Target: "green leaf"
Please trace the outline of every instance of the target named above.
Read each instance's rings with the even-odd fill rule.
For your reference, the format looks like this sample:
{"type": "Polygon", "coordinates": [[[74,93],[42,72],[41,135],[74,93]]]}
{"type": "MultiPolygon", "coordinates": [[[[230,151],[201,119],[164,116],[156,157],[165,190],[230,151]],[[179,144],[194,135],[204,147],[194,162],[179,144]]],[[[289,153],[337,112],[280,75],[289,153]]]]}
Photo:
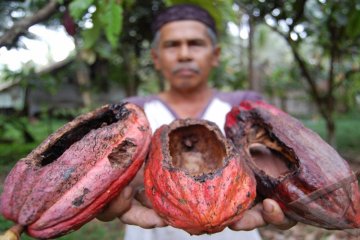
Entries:
{"type": "Polygon", "coordinates": [[[70,13],[72,17],[76,20],[80,20],[86,10],[93,4],[94,0],[73,0],[69,5],[70,13]]]}
{"type": "Polygon", "coordinates": [[[84,41],[84,47],[85,49],[89,49],[93,47],[99,38],[100,37],[101,29],[101,23],[99,17],[100,14],[97,10],[93,15],[92,19],[93,21],[93,27],[90,29],[84,30],[82,33],[82,34],[84,41]]]}
{"type": "Polygon", "coordinates": [[[360,11],[356,9],[354,9],[351,13],[350,17],[349,18],[349,22],[346,29],[347,34],[352,38],[354,38],[359,35],[360,35],[360,11]]]}
{"type": "Polygon", "coordinates": [[[166,6],[170,6],[174,4],[176,1],[168,0],[164,0],[166,6]]]}
{"type": "Polygon", "coordinates": [[[84,47],[85,49],[89,49],[93,47],[97,41],[100,35],[100,30],[99,26],[94,26],[93,28],[85,30],[82,33],[84,41],[84,47]]]}
{"type": "Polygon", "coordinates": [[[126,9],[130,8],[134,5],[136,0],[124,0],[123,3],[124,8],[126,9]]]}
{"type": "Polygon", "coordinates": [[[117,46],[119,36],[122,29],[123,11],[122,7],[113,0],[112,0],[105,4],[99,4],[100,10],[98,10],[102,13],[100,18],[103,26],[105,27],[105,35],[107,39],[113,47],[117,46]]]}

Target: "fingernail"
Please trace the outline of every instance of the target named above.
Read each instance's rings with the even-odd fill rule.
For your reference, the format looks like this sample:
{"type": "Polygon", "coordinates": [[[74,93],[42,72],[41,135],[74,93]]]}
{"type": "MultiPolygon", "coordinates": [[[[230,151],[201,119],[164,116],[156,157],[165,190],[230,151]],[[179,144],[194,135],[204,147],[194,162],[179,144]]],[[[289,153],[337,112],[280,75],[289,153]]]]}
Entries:
{"type": "Polygon", "coordinates": [[[123,193],[124,198],[128,200],[132,197],[132,188],[128,186],[124,188],[123,193]]]}
{"type": "Polygon", "coordinates": [[[271,204],[263,204],[264,211],[269,214],[273,213],[274,211],[274,206],[271,204]]]}

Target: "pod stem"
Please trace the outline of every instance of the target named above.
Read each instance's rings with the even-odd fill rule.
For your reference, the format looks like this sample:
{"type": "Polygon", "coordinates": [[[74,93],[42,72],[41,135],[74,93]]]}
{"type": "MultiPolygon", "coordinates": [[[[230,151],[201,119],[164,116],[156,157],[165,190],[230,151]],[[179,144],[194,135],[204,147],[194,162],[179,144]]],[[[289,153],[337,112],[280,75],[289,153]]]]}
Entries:
{"type": "Polygon", "coordinates": [[[21,225],[14,225],[9,229],[2,235],[0,235],[0,240],[19,240],[20,238],[21,233],[24,231],[25,227],[21,225]]]}

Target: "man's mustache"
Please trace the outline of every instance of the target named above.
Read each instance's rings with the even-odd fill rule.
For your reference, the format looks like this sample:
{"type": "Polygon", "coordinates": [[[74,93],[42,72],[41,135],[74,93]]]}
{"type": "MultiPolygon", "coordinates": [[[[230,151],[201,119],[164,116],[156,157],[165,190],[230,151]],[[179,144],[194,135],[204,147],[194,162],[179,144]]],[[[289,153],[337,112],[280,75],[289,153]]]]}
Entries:
{"type": "Polygon", "coordinates": [[[172,73],[175,74],[179,72],[180,71],[185,70],[189,70],[194,72],[198,74],[200,73],[200,69],[196,64],[192,63],[179,63],[172,69],[172,73]]]}

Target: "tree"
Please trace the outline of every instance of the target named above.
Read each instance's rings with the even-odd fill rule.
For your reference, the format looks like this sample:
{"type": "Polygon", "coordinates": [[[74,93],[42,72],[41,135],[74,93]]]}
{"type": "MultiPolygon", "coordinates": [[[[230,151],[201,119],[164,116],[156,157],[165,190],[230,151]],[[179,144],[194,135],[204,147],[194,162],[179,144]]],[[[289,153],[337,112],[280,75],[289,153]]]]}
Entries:
{"type": "Polygon", "coordinates": [[[36,14],[27,15],[33,8],[37,8],[43,1],[32,1],[28,7],[21,1],[2,1],[0,4],[0,15],[6,18],[0,26],[0,32],[2,35],[0,38],[0,47],[6,46],[9,49],[13,47],[17,46],[18,40],[20,36],[25,35],[29,37],[28,28],[38,23],[43,22],[47,20],[52,16],[57,13],[58,9],[60,5],[59,1],[55,0],[51,0],[46,3],[36,10],[36,14]],[[8,22],[13,22],[12,26],[9,28],[4,24],[8,24],[8,22]],[[18,19],[17,15],[25,15],[25,17],[18,19]]]}
{"type": "Polygon", "coordinates": [[[335,127],[334,116],[337,101],[335,92],[342,85],[351,79],[343,76],[355,73],[360,71],[359,62],[349,66],[348,61],[359,55],[360,37],[360,11],[356,6],[356,0],[330,1],[300,0],[293,0],[289,1],[275,1],[270,3],[262,1],[236,1],[241,5],[245,7],[250,5],[256,8],[254,17],[260,19],[285,39],[293,54],[294,59],[297,63],[310,94],[326,124],[327,130],[327,139],[331,144],[335,145],[335,127]],[[305,46],[309,43],[315,47],[306,51],[305,46]]]}

